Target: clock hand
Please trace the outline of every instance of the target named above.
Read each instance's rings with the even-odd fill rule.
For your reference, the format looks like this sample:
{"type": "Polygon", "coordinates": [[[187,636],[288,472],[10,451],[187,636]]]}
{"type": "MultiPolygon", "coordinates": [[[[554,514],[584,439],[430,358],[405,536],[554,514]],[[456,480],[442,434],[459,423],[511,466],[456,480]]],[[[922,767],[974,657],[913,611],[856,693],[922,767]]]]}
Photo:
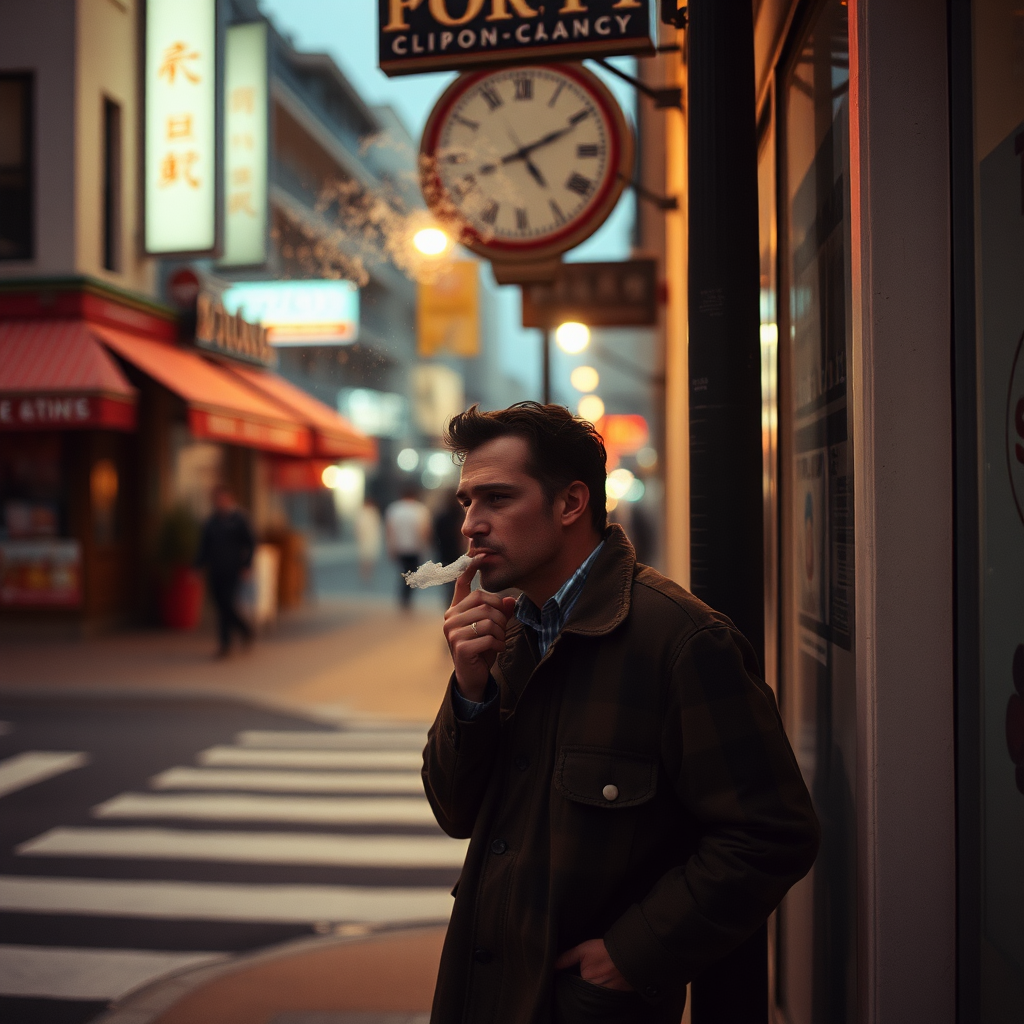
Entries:
{"type": "MultiPolygon", "coordinates": [[[[519,158],[524,160],[527,170],[541,188],[547,188],[547,183],[540,170],[533,162],[530,158],[530,147],[523,147],[511,126],[506,124],[507,131],[514,144],[519,147],[518,153],[522,155],[519,158]]],[[[503,159],[502,163],[508,162],[503,159]]]]}
{"type": "Polygon", "coordinates": [[[575,128],[575,124],[570,126],[554,131],[544,136],[540,139],[526,146],[522,146],[519,150],[502,158],[502,163],[505,164],[512,162],[518,159],[527,159],[535,150],[553,142],[567,134],[575,128]]]}

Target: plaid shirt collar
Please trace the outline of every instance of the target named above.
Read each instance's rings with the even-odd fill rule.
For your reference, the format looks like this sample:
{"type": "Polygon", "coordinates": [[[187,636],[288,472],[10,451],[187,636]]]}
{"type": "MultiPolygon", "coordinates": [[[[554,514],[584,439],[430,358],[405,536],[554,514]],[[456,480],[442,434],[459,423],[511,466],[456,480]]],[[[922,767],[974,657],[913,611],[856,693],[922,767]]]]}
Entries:
{"type": "Polygon", "coordinates": [[[540,610],[525,594],[521,594],[516,603],[516,616],[523,624],[536,632],[540,654],[542,658],[564,626],[581,593],[591,568],[604,545],[602,541],[557,592],[540,610]]]}

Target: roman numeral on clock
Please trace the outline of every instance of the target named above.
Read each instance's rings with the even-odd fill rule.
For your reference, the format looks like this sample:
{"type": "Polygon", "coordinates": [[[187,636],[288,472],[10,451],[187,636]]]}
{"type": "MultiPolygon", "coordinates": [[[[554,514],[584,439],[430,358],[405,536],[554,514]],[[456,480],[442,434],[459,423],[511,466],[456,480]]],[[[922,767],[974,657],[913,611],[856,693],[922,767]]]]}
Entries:
{"type": "Polygon", "coordinates": [[[490,205],[481,213],[480,218],[483,222],[493,226],[495,224],[499,210],[499,203],[493,200],[490,205]]]}
{"type": "Polygon", "coordinates": [[[474,176],[470,174],[465,176],[453,185],[452,190],[457,200],[461,200],[476,188],[477,184],[474,176]]]}
{"type": "Polygon", "coordinates": [[[492,111],[503,105],[502,99],[492,86],[484,86],[480,91],[481,95],[486,102],[490,111],[492,111]]]}
{"type": "Polygon", "coordinates": [[[523,231],[528,228],[528,221],[527,210],[522,208],[517,208],[515,212],[515,217],[517,230],[523,231]]]}
{"type": "Polygon", "coordinates": [[[557,224],[561,225],[566,222],[566,218],[558,204],[554,199],[550,199],[549,204],[551,211],[555,218],[557,224]]]}
{"type": "Polygon", "coordinates": [[[600,146],[596,144],[579,144],[577,147],[577,158],[595,158],[599,156],[600,152],[600,146]]]}
{"type": "Polygon", "coordinates": [[[466,118],[459,114],[455,114],[452,118],[452,121],[470,129],[474,132],[478,130],[480,126],[479,122],[466,118]]]}
{"type": "Polygon", "coordinates": [[[593,182],[577,172],[574,172],[567,181],[565,187],[581,196],[588,196],[593,189],[593,182]]]}
{"type": "Polygon", "coordinates": [[[514,100],[533,100],[533,88],[534,84],[533,79],[525,76],[521,76],[514,79],[515,89],[514,100]]]}

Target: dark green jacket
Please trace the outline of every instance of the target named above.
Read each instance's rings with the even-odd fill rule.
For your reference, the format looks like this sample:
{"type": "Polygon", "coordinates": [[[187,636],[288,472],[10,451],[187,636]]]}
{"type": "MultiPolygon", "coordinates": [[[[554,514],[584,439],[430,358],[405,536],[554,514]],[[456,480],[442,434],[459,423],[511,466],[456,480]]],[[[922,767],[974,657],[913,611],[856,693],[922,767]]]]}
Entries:
{"type": "MultiPolygon", "coordinates": [[[[637,991],[636,1004],[621,1020],[680,1020],[687,982],[754,932],[812,864],[820,841],[817,820],[769,687],[761,680],[753,650],[730,621],[654,570],[638,563],[622,529],[612,526],[566,626],[541,660],[529,629],[513,621],[493,671],[501,698],[471,723],[455,718],[450,685],[425,748],[423,775],[427,797],[442,828],[452,837],[471,837],[441,961],[431,1024],[530,1024],[603,1018],[566,1006],[586,984],[552,970],[559,953],[585,940],[602,937],[617,967],[637,991]]],[[[582,993],[581,1000],[605,998],[603,991],[582,993]]]]}

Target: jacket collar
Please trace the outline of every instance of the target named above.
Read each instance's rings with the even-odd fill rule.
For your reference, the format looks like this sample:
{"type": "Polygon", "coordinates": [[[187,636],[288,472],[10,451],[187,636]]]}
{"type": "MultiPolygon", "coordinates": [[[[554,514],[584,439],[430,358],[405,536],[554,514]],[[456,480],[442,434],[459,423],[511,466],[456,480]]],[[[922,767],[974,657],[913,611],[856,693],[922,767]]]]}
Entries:
{"type": "Polygon", "coordinates": [[[629,614],[636,557],[632,546],[620,525],[612,524],[604,532],[604,545],[591,568],[581,594],[562,632],[569,632],[585,635],[602,635],[616,628],[629,614]]]}

